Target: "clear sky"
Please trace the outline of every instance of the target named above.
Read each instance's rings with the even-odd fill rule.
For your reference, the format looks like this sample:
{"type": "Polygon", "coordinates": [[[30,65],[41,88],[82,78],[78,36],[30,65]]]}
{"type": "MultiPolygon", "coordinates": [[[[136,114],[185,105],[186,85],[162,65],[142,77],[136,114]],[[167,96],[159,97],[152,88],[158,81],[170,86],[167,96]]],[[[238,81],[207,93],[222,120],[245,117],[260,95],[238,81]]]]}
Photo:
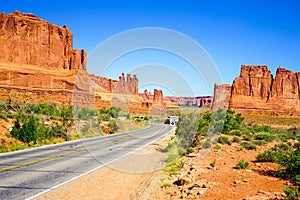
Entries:
{"type": "MultiPolygon", "coordinates": [[[[98,45],[117,34],[133,29],[147,27],[157,27],[175,31],[188,37],[200,45],[208,54],[217,68],[223,83],[232,83],[233,79],[239,74],[241,64],[254,64],[267,65],[274,75],[278,66],[282,66],[294,71],[300,71],[300,2],[296,0],[278,0],[274,1],[252,0],[245,1],[221,0],[188,0],[176,1],[158,0],[104,1],[86,1],[28,0],[0,0],[0,11],[10,14],[14,10],[36,14],[41,18],[61,26],[65,24],[73,32],[74,48],[85,49],[90,56],[98,45]]],[[[141,66],[152,68],[159,72],[160,68],[154,66],[167,66],[166,74],[171,75],[173,71],[180,75],[191,87],[195,96],[213,94],[205,82],[205,77],[197,76],[191,64],[177,55],[158,49],[145,49],[138,51],[131,51],[115,60],[111,64],[105,71],[98,74],[108,76],[117,79],[121,72],[137,71],[142,73],[141,66]]],[[[160,83],[156,79],[151,84],[144,82],[144,88],[157,86],[164,89],[165,94],[187,95],[183,92],[174,92],[174,87],[167,84],[173,84],[171,80],[165,83],[160,83]]],[[[88,66],[89,71],[96,73],[95,66],[88,66]]],[[[143,84],[143,74],[137,74],[143,84]]],[[[161,74],[166,73],[162,70],[161,74]]],[[[141,86],[140,90],[145,89],[141,86]]]]}

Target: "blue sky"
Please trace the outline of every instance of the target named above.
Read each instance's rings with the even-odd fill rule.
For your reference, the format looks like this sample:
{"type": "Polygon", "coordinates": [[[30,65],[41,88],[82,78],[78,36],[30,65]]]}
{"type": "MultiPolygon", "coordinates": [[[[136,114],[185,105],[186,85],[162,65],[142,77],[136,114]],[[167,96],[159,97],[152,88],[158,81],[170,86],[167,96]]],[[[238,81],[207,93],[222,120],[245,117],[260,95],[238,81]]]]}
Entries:
{"type": "MultiPolygon", "coordinates": [[[[66,24],[73,33],[74,48],[85,48],[88,54],[92,54],[97,46],[116,34],[133,29],[147,27],[160,27],[176,31],[185,35],[201,45],[208,54],[216,66],[224,83],[232,83],[233,79],[239,75],[241,64],[254,64],[267,65],[274,75],[278,66],[285,67],[294,71],[300,71],[300,3],[295,0],[259,1],[255,0],[247,1],[218,0],[206,1],[187,0],[183,1],[159,1],[155,0],[149,1],[121,1],[90,1],[22,0],[16,0],[12,1],[0,0],[0,7],[2,12],[10,13],[14,10],[32,13],[52,23],[62,26],[66,24]]],[[[192,66],[183,59],[171,53],[153,49],[148,49],[139,51],[133,51],[114,60],[105,72],[97,75],[104,75],[117,79],[121,72],[129,72],[141,65],[158,64],[164,65],[181,75],[192,89],[195,96],[212,94],[211,89],[205,83],[205,78],[194,72],[192,66]]],[[[174,86],[161,84],[156,80],[151,84],[146,84],[139,89],[158,87],[163,88],[166,95],[186,95],[184,91],[172,92],[174,86]]],[[[97,66],[88,66],[90,72],[97,73],[97,66]]]]}

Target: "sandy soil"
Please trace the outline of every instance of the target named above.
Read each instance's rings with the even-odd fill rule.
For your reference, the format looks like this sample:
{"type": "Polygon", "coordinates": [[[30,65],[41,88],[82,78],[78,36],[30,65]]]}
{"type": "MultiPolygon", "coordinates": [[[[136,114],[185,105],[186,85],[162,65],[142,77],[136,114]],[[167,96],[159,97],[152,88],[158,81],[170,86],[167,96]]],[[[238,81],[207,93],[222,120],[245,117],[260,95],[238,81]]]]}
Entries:
{"type": "Polygon", "coordinates": [[[171,177],[165,175],[161,175],[161,183],[160,187],[154,188],[149,197],[149,199],[203,199],[207,200],[228,199],[228,200],[235,199],[260,199],[281,199],[284,197],[283,188],[287,187],[291,184],[285,180],[273,177],[271,173],[279,169],[280,167],[273,163],[261,163],[255,161],[258,153],[263,151],[273,145],[274,143],[267,146],[262,146],[255,150],[250,150],[238,151],[238,144],[234,143],[230,146],[226,145],[222,145],[222,149],[217,152],[211,151],[207,155],[201,156],[202,150],[197,153],[183,159],[183,166],[178,175],[171,177]],[[248,169],[237,170],[235,167],[239,160],[249,161],[250,165],[248,169]],[[166,183],[173,183],[179,180],[181,180],[182,185],[171,184],[173,185],[168,188],[161,188],[162,185],[166,183]],[[213,167],[209,164],[215,161],[215,167],[213,167]]]}

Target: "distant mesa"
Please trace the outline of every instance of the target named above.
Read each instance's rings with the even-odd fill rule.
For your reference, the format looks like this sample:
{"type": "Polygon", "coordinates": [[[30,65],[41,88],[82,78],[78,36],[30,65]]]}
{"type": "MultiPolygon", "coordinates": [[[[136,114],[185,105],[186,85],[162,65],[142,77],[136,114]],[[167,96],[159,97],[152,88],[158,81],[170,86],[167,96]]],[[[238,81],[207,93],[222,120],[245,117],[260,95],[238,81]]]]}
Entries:
{"type": "Polygon", "coordinates": [[[298,72],[293,72],[284,68],[278,67],[275,78],[274,78],[267,66],[247,65],[242,65],[240,75],[234,80],[232,85],[227,84],[221,85],[215,85],[214,94],[214,102],[212,106],[212,111],[221,108],[235,110],[236,112],[246,114],[253,114],[290,115],[299,115],[300,113],[300,73],[298,72]]]}
{"type": "Polygon", "coordinates": [[[213,97],[211,96],[200,96],[196,97],[166,97],[164,98],[168,99],[175,104],[187,106],[204,107],[210,108],[212,104],[213,100],[213,97]]]}

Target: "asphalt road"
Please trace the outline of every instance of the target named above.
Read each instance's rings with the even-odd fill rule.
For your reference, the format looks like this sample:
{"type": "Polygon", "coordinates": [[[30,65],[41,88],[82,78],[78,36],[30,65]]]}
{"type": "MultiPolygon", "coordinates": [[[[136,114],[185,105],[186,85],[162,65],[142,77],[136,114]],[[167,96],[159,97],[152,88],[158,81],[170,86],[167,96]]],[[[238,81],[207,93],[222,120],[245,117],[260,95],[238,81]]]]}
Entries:
{"type": "Polygon", "coordinates": [[[20,199],[30,199],[35,196],[50,190],[97,169],[110,164],[127,156],[139,149],[151,143],[168,134],[173,129],[169,125],[153,124],[147,128],[120,134],[91,138],[68,142],[60,144],[45,146],[32,149],[0,154],[0,200],[11,199],[15,200],[20,199]]]}

